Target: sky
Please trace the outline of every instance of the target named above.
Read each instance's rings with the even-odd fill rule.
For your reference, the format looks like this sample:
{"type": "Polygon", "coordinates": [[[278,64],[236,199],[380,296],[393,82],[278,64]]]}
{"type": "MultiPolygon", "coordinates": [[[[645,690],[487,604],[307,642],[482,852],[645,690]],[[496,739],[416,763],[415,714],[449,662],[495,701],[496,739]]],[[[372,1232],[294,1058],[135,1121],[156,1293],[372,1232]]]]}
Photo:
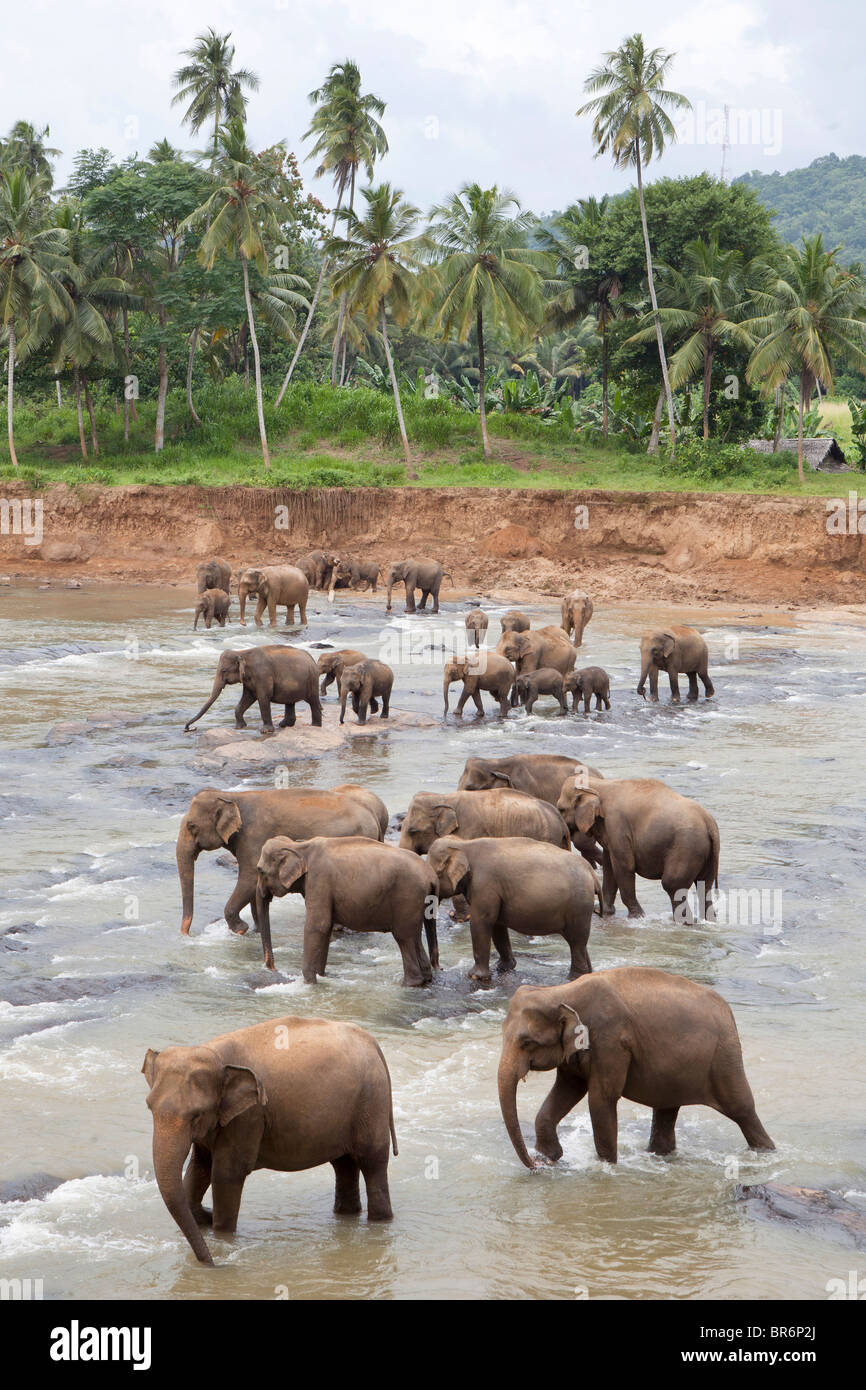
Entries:
{"type": "MultiPolygon", "coordinates": [[[[80,0],[74,6],[55,0],[3,1],[4,81],[0,90],[0,133],[19,118],[50,126],[50,143],[64,151],[55,168],[62,185],[78,148],[106,146],[118,157],[141,153],[162,137],[187,150],[203,143],[183,130],[180,108],[171,106],[173,74],[196,35],[208,27],[233,34],[237,64],[257,71],[262,86],[249,103],[248,128],[255,149],[284,138],[302,161],[310,108],[306,94],[321,83],[331,63],[350,57],[360,66],[364,87],[388,103],[384,121],[391,150],[377,170],[424,210],[467,181],[508,187],[526,207],[547,213],[583,196],[622,191],[631,180],[593,152],[590,119],[576,117],[586,75],[628,34],[641,30],[647,44],[675,53],[669,84],[692,100],[694,111],[681,125],[679,140],[649,176],[722,172],[723,108],[729,108],[725,175],[799,168],[820,155],[863,153],[863,64],[866,6],[831,0],[818,10],[805,0],[708,0],[655,10],[635,0],[535,0],[261,0],[132,0],[80,0]]],[[[328,187],[302,162],[307,186],[328,205],[328,187]]]]}

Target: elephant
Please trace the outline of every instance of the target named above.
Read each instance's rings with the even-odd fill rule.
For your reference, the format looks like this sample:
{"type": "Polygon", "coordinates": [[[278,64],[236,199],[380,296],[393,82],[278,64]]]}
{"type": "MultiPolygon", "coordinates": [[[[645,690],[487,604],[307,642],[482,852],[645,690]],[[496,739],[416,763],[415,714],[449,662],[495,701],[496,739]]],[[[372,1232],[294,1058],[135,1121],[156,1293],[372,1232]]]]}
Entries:
{"type": "Polygon", "coordinates": [[[561,604],[561,626],[567,636],[570,636],[575,648],[579,648],[582,644],[582,639],[585,628],[591,619],[594,611],[592,600],[585,592],[578,588],[563,597],[561,604]]]}
{"type": "Polygon", "coordinates": [[[578,855],[564,854],[554,845],[520,837],[463,839],[447,836],[434,841],[427,854],[427,864],[437,877],[440,898],[462,895],[468,903],[474,964],[468,978],[484,982],[490,981],[490,947],[495,944],[499,955],[498,972],[513,970],[516,963],[510,946],[509,929],[527,936],[562,935],[571,949],[570,980],[592,969],[587,950],[595,897],[601,897],[601,886],[592,868],[578,855]]]}
{"type": "Polygon", "coordinates": [[[345,783],[331,789],[335,793],[346,793],[350,795],[351,799],[366,806],[374,816],[379,827],[379,839],[384,841],[388,827],[390,818],[388,808],[379,796],[371,790],[359,784],[353,783],[345,783]]]}
{"type": "Polygon", "coordinates": [[[179,829],[176,847],[176,859],[182,894],[182,933],[188,936],[193,919],[195,864],[200,852],[229,849],[238,862],[237,883],[223,910],[226,922],[232,931],[242,935],[249,929],[239,913],[255,900],[258,860],[265,841],[282,833],[301,840],[323,833],[332,836],[362,836],[375,840],[384,837],[379,818],[368,802],[369,792],[352,788],[330,791],[302,788],[233,791],[205,788],[194,796],[179,829]]]}
{"type": "Polygon", "coordinates": [[[509,696],[515,679],[513,667],[508,660],[486,650],[477,654],[470,654],[464,659],[453,659],[446,663],[443,673],[444,714],[448,715],[449,688],[454,681],[463,681],[463,688],[455,710],[456,717],[461,718],[467,700],[473,699],[479,717],[485,716],[480,692],[485,691],[493,695],[498,702],[500,716],[506,718],[509,708],[509,696]]]}
{"type": "Polygon", "coordinates": [[[228,611],[232,601],[229,593],[221,588],[208,588],[201,592],[195,608],[194,631],[197,627],[199,618],[203,616],[205,628],[209,630],[216,619],[220,627],[224,628],[228,611]]]}
{"type": "Polygon", "coordinates": [[[635,875],[660,881],[670,899],[675,922],[693,922],[687,892],[696,884],[701,914],[706,921],[715,921],[711,889],[718,886],[719,830],[714,817],[695,801],[683,796],[656,779],[589,779],[588,786],[583,779],[569,778],[564,784],[557,805],[568,825],[593,837],[603,848],[603,915],[613,915],[616,892],[620,893],[632,919],[644,915],[635,893],[635,875]]]}
{"type": "Polygon", "coordinates": [[[303,571],[292,565],[249,567],[241,572],[238,583],[241,625],[245,625],[245,608],[247,597],[254,592],[259,597],[254,618],[256,626],[262,626],[262,615],[267,607],[270,626],[276,626],[276,610],[278,605],[286,607],[286,626],[294,625],[294,608],[298,607],[298,625],[307,625],[306,609],[309,592],[309,585],[303,571]]]}
{"type": "Polygon", "coordinates": [[[573,696],[573,711],[577,711],[580,698],[584,700],[584,713],[589,713],[591,698],[595,697],[597,711],[603,707],[607,710],[611,709],[610,692],[610,677],[601,667],[593,666],[573,671],[567,676],[563,684],[564,694],[571,692],[573,696]]]}
{"type": "MultiPolygon", "coordinates": [[[[548,626],[526,632],[503,632],[495,650],[514,664],[517,676],[545,668],[555,668],[564,678],[576,665],[577,652],[560,627],[548,626]]],[[[517,704],[516,691],[512,690],[511,705],[517,704]]]]}
{"type": "Polygon", "coordinates": [[[266,967],[274,970],[270,923],[270,901],[291,892],[302,894],[306,903],[302,970],[304,982],[312,984],[325,973],[331,934],[336,923],[351,932],[375,931],[390,932],[398,944],[403,962],[403,986],[418,987],[431,983],[438,960],[436,913],[436,877],[424,862],[396,846],[361,837],[334,838],[323,836],[300,840],[278,835],[264,843],[258,862],[256,913],[260,928],[266,967]],[[426,932],[430,956],[425,952],[421,938],[422,926],[426,932]]]}
{"type": "MultiPolygon", "coordinates": [[[[522,754],[494,759],[471,757],[467,759],[458,784],[458,790],[477,791],[507,787],[527,793],[556,806],[564,783],[569,777],[580,777],[586,782],[590,776],[601,780],[602,774],[596,769],[575,759],[559,755],[539,754],[522,754]]],[[[571,837],[574,846],[593,868],[602,864],[601,852],[591,836],[572,829],[571,837]]]]}
{"type": "Polygon", "coordinates": [[[347,558],[340,558],[334,566],[331,576],[328,597],[328,602],[333,602],[334,591],[341,587],[376,591],[380,575],[379,566],[374,562],[365,562],[347,558]]]}
{"type": "Polygon", "coordinates": [[[226,561],[219,557],[214,557],[207,561],[204,561],[197,565],[196,572],[196,587],[199,594],[210,588],[230,591],[231,567],[226,561]]]}
{"type": "Polygon", "coordinates": [[[234,711],[236,728],[245,728],[244,712],[258,700],[264,732],[274,732],[271,711],[271,702],[284,705],[286,714],[279,727],[290,727],[295,724],[295,703],[304,702],[310,705],[312,725],[318,727],[322,726],[322,711],[318,688],[318,675],[316,665],[309,653],[288,645],[274,646],[269,645],[236,651],[226,651],[221,654],[210,697],[185,726],[186,733],[215,702],[226,685],[242,682],[243,692],[234,711]]]}
{"type": "Polygon", "coordinates": [[[351,695],[352,706],[360,724],[366,723],[368,708],[374,715],[379,708],[378,699],[382,701],[380,719],[388,720],[390,698],[394,677],[392,669],[384,663],[374,659],[365,659],[355,664],[344,666],[339,679],[340,701],[340,724],[344,724],[347,701],[351,695]]]}
{"type": "Polygon", "coordinates": [[[401,827],[400,846],[421,855],[425,854],[435,840],[447,836],[469,839],[492,837],[523,837],[550,843],[570,852],[571,846],[568,829],[559,811],[547,803],[525,793],[504,788],[478,792],[453,791],[445,793],[421,791],[413,796],[401,827]]]}
{"type": "Polygon", "coordinates": [[[367,655],[353,649],[339,649],[323,652],[319,657],[317,663],[318,673],[322,678],[319,694],[323,697],[331,684],[335,682],[339,693],[339,681],[344,667],[354,665],[367,660],[367,655]]]}
{"type": "Polygon", "coordinates": [[[559,671],[548,667],[543,667],[538,670],[517,676],[514,685],[514,693],[516,697],[516,703],[524,706],[528,715],[532,713],[534,705],[540,695],[551,695],[559,702],[561,715],[568,714],[567,702],[563,692],[563,676],[559,671]]]}
{"type": "Polygon", "coordinates": [[[465,615],[464,621],[467,634],[473,633],[474,645],[478,649],[481,645],[481,637],[486,637],[489,624],[489,616],[480,609],[476,608],[465,615]]]}
{"type": "Polygon", "coordinates": [[[526,632],[530,630],[530,620],[525,614],[518,610],[512,609],[503,614],[500,619],[501,632],[503,635],[507,632],[526,632]]]}
{"type": "Polygon", "coordinates": [[[296,567],[302,570],[311,588],[323,590],[328,589],[333,569],[340,557],[334,554],[317,549],[302,556],[296,563],[296,567]]]}
{"type": "Polygon", "coordinates": [[[708,672],[708,650],[705,640],[696,629],[686,626],[672,626],[667,629],[645,632],[641,638],[641,677],[636,692],[645,699],[645,683],[649,675],[650,701],[658,701],[658,685],[659,671],[664,670],[668,673],[671,691],[671,703],[679,703],[680,697],[678,678],[680,674],[687,674],[689,682],[688,700],[698,700],[698,676],[703,684],[707,699],[716,693],[708,672]]]}
{"type": "MultiPolygon", "coordinates": [[[[387,581],[387,596],[386,611],[391,611],[391,599],[393,586],[401,581],[405,584],[406,599],[405,612],[412,613],[419,611],[426,611],[427,596],[433,596],[432,614],[439,612],[439,593],[443,576],[446,573],[438,562],[430,560],[407,560],[393,563],[388,570],[387,581]],[[421,590],[421,602],[416,611],[415,597],[415,589],[421,590]]],[[[448,577],[453,586],[453,578],[448,573],[448,577]]]]}
{"type": "Polygon", "coordinates": [[[147,1104],[152,1113],[154,1173],[163,1202],[202,1265],[215,1263],[199,1226],[211,1224],[216,1235],[234,1234],[244,1185],[248,1174],[263,1168],[295,1173],[331,1162],[336,1178],[334,1212],[340,1216],[360,1213],[359,1174],[364,1174],[369,1222],[393,1218],[388,1186],[389,1150],[397,1154],[390,1078],[385,1058],[372,1035],[351,1023],[287,1015],[214,1037],[204,1044],[147,1051],[142,1069],[149,1088],[147,1104]],[[208,1187],[212,1188],[213,1212],[201,1206],[208,1187]],[[185,1174],[182,1165],[191,1148],[192,1152],[185,1174]]]}
{"type": "Polygon", "coordinates": [[[776,1147],[759,1120],[744,1068],[740,1041],[730,1005],[711,988],[656,968],[621,967],[587,974],[564,986],[520,987],[513,994],[503,1026],[503,1041],[498,1072],[499,1101],[507,1132],[519,1159],[531,1170],[563,1156],[556,1126],[587,1094],[595,1148],[600,1160],[617,1163],[617,1108],[620,1097],[653,1109],[649,1151],[663,1156],[676,1151],[675,1123],[683,1105],[708,1105],[738,1124],[750,1148],[770,1151],[776,1147]],[[555,1070],[557,1079],[536,1116],[536,1145],[541,1161],[531,1159],[521,1132],[516,1104],[517,1083],[531,1071],[555,1070]]]}

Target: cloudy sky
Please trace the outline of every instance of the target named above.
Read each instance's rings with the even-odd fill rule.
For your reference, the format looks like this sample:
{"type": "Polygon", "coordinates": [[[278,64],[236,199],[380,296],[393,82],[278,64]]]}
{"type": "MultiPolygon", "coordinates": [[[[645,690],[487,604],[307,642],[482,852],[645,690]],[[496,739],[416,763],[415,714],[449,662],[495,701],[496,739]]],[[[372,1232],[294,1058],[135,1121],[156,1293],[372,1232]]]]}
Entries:
{"type": "MultiPolygon", "coordinates": [[[[380,171],[425,208],[467,179],[510,186],[527,206],[545,212],[591,193],[621,190],[628,180],[592,154],[589,119],[575,119],[585,76],[625,35],[641,29],[647,43],[676,53],[670,83],[691,98],[695,109],[677,148],[664,158],[665,173],[721,172],[721,109],[730,106],[727,175],[800,167],[823,153],[863,153],[863,60],[866,10],[852,0],[829,0],[819,10],[801,0],[703,0],[653,11],[637,0],[535,0],[191,0],[81,0],[75,5],[37,0],[13,7],[4,0],[4,81],[0,90],[0,132],[20,117],[51,126],[51,143],[64,150],[57,167],[61,183],[78,148],[106,145],[118,156],[145,151],[163,136],[187,149],[194,143],[180,126],[180,110],[170,105],[178,54],[207,26],[233,33],[238,63],[256,70],[262,83],[249,108],[249,134],[258,148],[284,137],[300,156],[310,108],[305,97],[333,63],[350,55],[361,67],[365,86],[387,101],[386,126],[391,151],[380,171]]],[[[313,186],[327,204],[326,188],[313,186]]]]}

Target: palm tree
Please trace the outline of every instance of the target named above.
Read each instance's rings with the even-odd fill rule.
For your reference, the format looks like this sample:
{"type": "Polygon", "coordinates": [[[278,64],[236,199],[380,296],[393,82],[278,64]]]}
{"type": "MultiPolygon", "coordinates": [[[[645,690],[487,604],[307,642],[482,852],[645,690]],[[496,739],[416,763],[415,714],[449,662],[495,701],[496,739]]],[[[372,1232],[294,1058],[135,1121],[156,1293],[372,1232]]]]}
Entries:
{"type": "MultiPolygon", "coordinates": [[[[349,191],[349,211],[353,209],[357,170],[363,167],[368,180],[372,180],[375,161],[388,151],[388,142],[378,118],[384,114],[386,104],[374,95],[360,93],[361,75],[356,63],[348,59],[332,66],[324,83],[309,94],[309,101],[317,106],[304,139],[315,139],[309,155],[319,160],[315,173],[316,178],[331,174],[337,195],[329,237],[333,239],[347,187],[349,191]]],[[[328,267],[328,256],[323,253],[319,276],[309,312],[275,405],[280,405],[311,327],[328,267]]],[[[336,384],[336,369],[343,333],[346,300],[341,297],[332,358],[332,385],[336,384]]]]}
{"type": "Polygon", "coordinates": [[[842,360],[860,372],[866,371],[866,281],[859,267],[844,270],[837,259],[841,247],[825,250],[821,233],[803,240],[801,248],[789,247],[779,268],[763,265],[763,286],[750,294],[757,312],[748,325],[757,341],[747,367],[747,379],[769,396],[791,376],[799,377],[798,452],[798,476],[803,484],[803,416],[817,384],[832,391],[834,363],[842,360]]]}
{"type": "Polygon", "coordinates": [[[0,146],[0,161],[10,167],[22,166],[32,179],[41,178],[45,183],[46,197],[53,184],[53,172],[49,161],[61,153],[59,149],[47,146],[44,141],[50,134],[49,125],[44,126],[41,130],[29,122],[21,120],[14,123],[5,141],[0,146]]]}
{"type": "Polygon", "coordinates": [[[667,404],[671,448],[675,447],[675,426],[673,404],[661,325],[659,318],[643,189],[643,167],[663,154],[666,142],[675,141],[676,130],[666,108],[676,110],[691,109],[687,97],[663,87],[673,56],[660,49],[645,50],[642,34],[635,34],[624,40],[619,49],[606,54],[604,64],[591,73],[583,86],[587,93],[598,94],[579,108],[576,114],[592,113],[596,157],[609,152],[616,167],[635,166],[649,288],[662,375],[667,404]]]}
{"type": "Polygon", "coordinates": [[[218,171],[219,185],[206,202],[186,220],[191,224],[204,219],[205,229],[198,251],[199,261],[210,270],[218,254],[223,251],[240,256],[249,334],[253,349],[259,429],[265,467],[271,467],[263,410],[261,364],[249,280],[249,261],[253,261],[264,276],[269,266],[264,238],[278,234],[280,206],[269,190],[269,177],[247,145],[241,117],[234,117],[220,129],[221,160],[218,171]]]}
{"type": "Polygon", "coordinates": [[[465,341],[475,327],[479,361],[479,410],[484,455],[490,457],[485,398],[485,326],[504,329],[511,337],[520,337],[540,323],[544,312],[544,274],[549,268],[549,256],[526,245],[534,224],[530,214],[522,213],[516,195],[495,186],[485,191],[476,183],[465,185],[445,203],[432,209],[428,235],[433,254],[441,258],[430,280],[430,290],[438,302],[434,325],[446,337],[454,330],[459,341],[465,341]]]}
{"type": "Polygon", "coordinates": [[[7,336],[7,419],[9,452],[14,467],[19,467],[14,442],[14,371],[19,331],[26,331],[30,314],[38,308],[43,316],[43,322],[61,320],[70,309],[69,297],[59,276],[70,265],[66,256],[66,237],[61,228],[43,226],[47,187],[43,177],[32,178],[22,167],[12,170],[0,169],[0,319],[7,336]]]}
{"type": "Polygon", "coordinates": [[[219,35],[211,28],[197,37],[192,48],[183,51],[189,61],[174,74],[173,83],[176,89],[171,105],[189,102],[182,119],[195,135],[209,119],[213,122],[211,169],[215,168],[219,151],[219,133],[221,125],[236,117],[243,118],[246,112],[247,100],[244,88],[254,92],[259,88],[259,77],[249,69],[232,69],[236,48],[230,43],[231,33],[219,35]]]}
{"type": "MultiPolygon", "coordinates": [[[[699,237],[687,243],[683,249],[684,270],[680,271],[667,266],[658,266],[661,277],[659,319],[670,335],[685,339],[669,361],[670,384],[675,391],[701,373],[703,388],[703,438],[708,440],[712,372],[715,358],[721,347],[730,346],[751,349],[754,343],[748,327],[742,320],[747,299],[742,255],[738,250],[720,251],[717,235],[713,234],[708,242],[699,237]]],[[[633,343],[647,341],[655,336],[654,316],[647,313],[645,325],[627,341],[633,343]]]]}
{"type": "Polygon", "coordinates": [[[409,476],[415,477],[388,333],[388,315],[398,324],[406,323],[410,311],[412,280],[419,267],[419,240],[411,235],[420,211],[404,200],[402,192],[384,183],[377,187],[362,190],[367,206],[364,216],[358,216],[352,208],[347,212],[345,237],[329,239],[325,254],[338,263],[332,290],[352,312],[361,311],[371,325],[378,321],[389,372],[409,476]]]}

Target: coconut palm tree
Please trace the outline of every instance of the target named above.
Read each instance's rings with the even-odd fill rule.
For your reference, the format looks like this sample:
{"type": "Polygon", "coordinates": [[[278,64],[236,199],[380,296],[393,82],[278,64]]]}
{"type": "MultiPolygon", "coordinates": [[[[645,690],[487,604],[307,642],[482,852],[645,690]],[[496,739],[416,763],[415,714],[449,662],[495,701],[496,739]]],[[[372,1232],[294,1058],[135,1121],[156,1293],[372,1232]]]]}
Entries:
{"type": "Polygon", "coordinates": [[[221,35],[210,29],[196,37],[193,47],[183,52],[190,61],[175,73],[172,80],[176,90],[171,105],[188,103],[182,119],[195,135],[208,120],[213,124],[211,168],[215,167],[219,152],[219,133],[221,125],[236,117],[245,118],[247,102],[246,89],[255,93],[259,87],[259,77],[249,69],[233,69],[235,50],[230,33],[221,35]]]}
{"type": "MultiPolygon", "coordinates": [[[[362,93],[360,71],[354,62],[348,59],[332,66],[324,83],[308,95],[316,109],[304,138],[314,140],[309,156],[319,159],[314,175],[319,178],[330,174],[337,194],[329,238],[334,237],[345,194],[349,190],[349,210],[353,210],[357,171],[363,167],[368,180],[372,180],[375,161],[388,151],[388,142],[378,118],[384,114],[386,104],[374,95],[362,93]]],[[[311,327],[328,267],[328,257],[323,253],[320,271],[309,313],[276,401],[280,405],[311,327]]],[[[346,300],[341,297],[332,358],[332,386],[336,383],[337,365],[342,343],[346,300]]]]}
{"type": "Polygon", "coordinates": [[[14,441],[14,374],[18,337],[27,330],[30,315],[37,309],[41,311],[44,323],[61,321],[70,309],[69,296],[60,277],[71,265],[66,255],[66,236],[61,228],[43,225],[47,186],[42,177],[32,178],[22,167],[11,170],[0,168],[0,320],[7,337],[7,421],[10,458],[16,469],[18,464],[14,441]]]}
{"type": "Polygon", "coordinates": [[[604,64],[592,72],[584,84],[584,90],[593,97],[578,109],[577,116],[593,114],[593,139],[596,145],[596,157],[609,152],[615,167],[635,167],[649,288],[662,375],[667,404],[671,448],[675,447],[675,423],[672,397],[661,325],[659,318],[643,188],[643,168],[664,152],[666,143],[673,143],[677,133],[667,110],[691,109],[687,97],[664,87],[667,73],[674,56],[658,48],[646,51],[642,35],[635,34],[625,39],[619,49],[606,53],[604,64]]]}
{"type": "Polygon", "coordinates": [[[360,312],[371,325],[378,322],[389,372],[409,476],[417,478],[412,460],[388,333],[388,317],[398,324],[407,322],[411,308],[413,279],[419,268],[419,239],[411,234],[420,215],[419,210],[404,200],[402,192],[385,183],[362,191],[367,207],[361,217],[350,208],[345,216],[346,230],[344,238],[332,237],[326,245],[325,254],[337,263],[332,292],[349,306],[349,313],[360,312]]]}
{"type": "Polygon", "coordinates": [[[253,260],[263,275],[267,274],[266,238],[278,235],[280,206],[269,190],[269,177],[247,145],[244,127],[240,117],[234,117],[220,129],[220,163],[217,171],[218,187],[202,206],[187,219],[189,225],[204,221],[205,227],[198,250],[199,261],[210,270],[220,252],[238,255],[241,264],[248,328],[253,350],[259,430],[265,466],[271,467],[263,409],[261,363],[250,289],[249,262],[253,260]]]}
{"type": "Polygon", "coordinates": [[[20,120],[14,123],[5,141],[0,143],[0,161],[10,167],[23,167],[32,179],[40,179],[44,182],[46,198],[53,184],[53,172],[49,160],[60,155],[60,150],[46,145],[45,140],[50,134],[49,125],[39,129],[29,122],[20,120]]]}
{"type": "Polygon", "coordinates": [[[756,313],[748,323],[756,343],[747,367],[747,379],[768,396],[790,376],[799,378],[798,445],[798,476],[803,484],[803,417],[817,384],[832,391],[835,362],[844,362],[861,372],[866,371],[866,281],[859,267],[844,269],[837,260],[841,246],[826,251],[821,234],[803,239],[801,248],[789,247],[779,267],[761,266],[763,285],[750,293],[756,313]]]}
{"type": "Polygon", "coordinates": [[[484,455],[490,457],[485,398],[485,327],[504,330],[513,338],[521,337],[541,323],[544,310],[545,277],[551,266],[547,254],[526,244],[535,224],[530,214],[522,212],[515,194],[495,187],[485,190],[476,183],[465,185],[445,203],[431,209],[428,237],[432,256],[439,259],[427,284],[435,306],[435,328],[446,337],[453,331],[462,343],[475,328],[479,362],[479,411],[484,455]]]}
{"type": "MultiPolygon", "coordinates": [[[[747,325],[742,321],[748,301],[742,255],[738,250],[721,251],[715,234],[706,242],[700,236],[683,246],[683,271],[662,265],[657,266],[660,277],[658,314],[665,335],[683,340],[669,361],[670,384],[675,391],[701,373],[703,392],[703,438],[708,440],[712,369],[718,352],[723,346],[734,346],[749,350],[755,344],[747,325]]],[[[655,315],[646,314],[644,325],[627,341],[633,343],[648,341],[655,336],[655,315]]]]}

